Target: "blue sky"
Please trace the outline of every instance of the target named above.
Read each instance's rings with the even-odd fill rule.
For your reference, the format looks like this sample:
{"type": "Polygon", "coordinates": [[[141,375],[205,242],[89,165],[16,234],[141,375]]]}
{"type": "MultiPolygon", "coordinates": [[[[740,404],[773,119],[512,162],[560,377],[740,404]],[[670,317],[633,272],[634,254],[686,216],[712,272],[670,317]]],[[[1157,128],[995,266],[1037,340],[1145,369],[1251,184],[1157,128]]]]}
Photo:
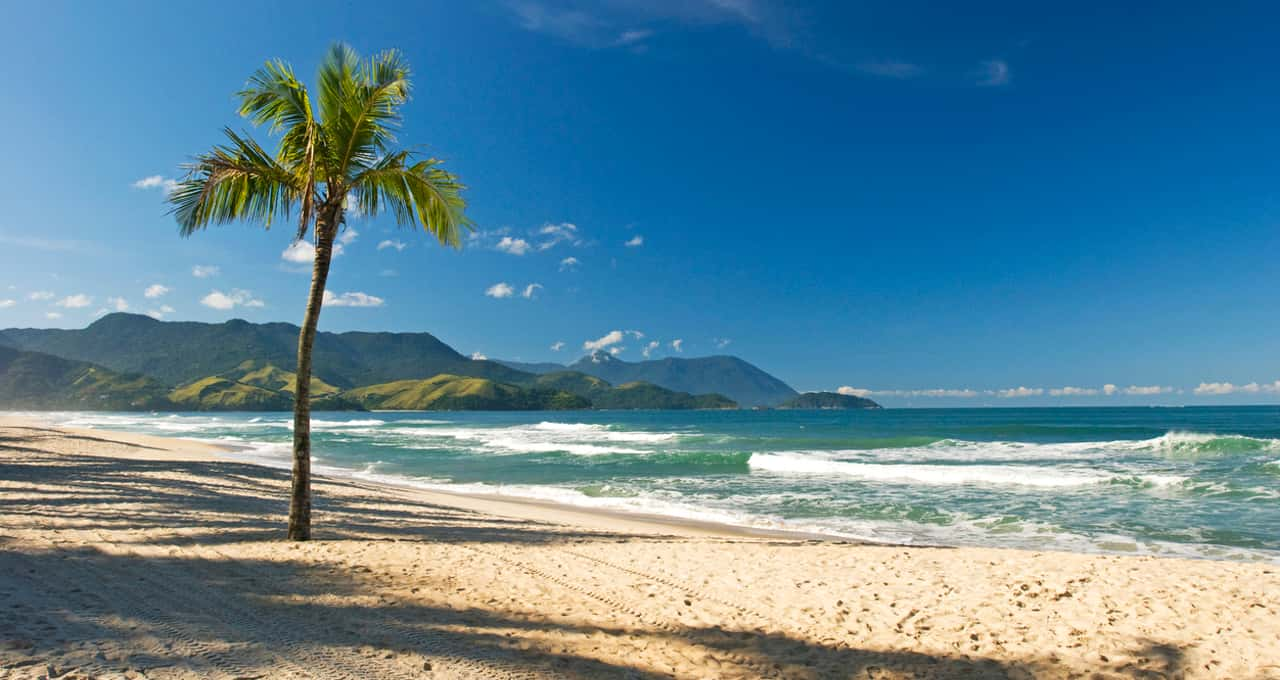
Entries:
{"type": "Polygon", "coordinates": [[[306,267],[287,260],[290,232],[234,225],[182,240],[162,203],[164,187],[187,158],[217,142],[222,125],[238,126],[233,94],[265,59],[280,56],[308,75],[327,45],[342,39],[363,52],[400,47],[414,67],[416,88],[400,139],[427,147],[464,178],[478,234],[461,252],[446,250],[385,220],[356,220],[329,282],[338,304],[325,308],[322,329],[430,331],[465,353],[525,360],[574,360],[591,341],[626,358],[737,353],[801,389],[864,389],[891,406],[1280,402],[1280,49],[1273,32],[1280,11],[1261,2],[1223,9],[1132,4],[1051,9],[1037,3],[967,4],[961,9],[922,3],[814,4],[742,0],[572,3],[530,0],[365,10],[352,3],[281,3],[249,15],[211,6],[131,3],[128,10],[84,3],[13,6],[0,32],[0,52],[10,66],[1,118],[9,150],[0,165],[0,326],[82,327],[103,311],[121,308],[181,320],[299,320],[307,287],[306,267]]]}

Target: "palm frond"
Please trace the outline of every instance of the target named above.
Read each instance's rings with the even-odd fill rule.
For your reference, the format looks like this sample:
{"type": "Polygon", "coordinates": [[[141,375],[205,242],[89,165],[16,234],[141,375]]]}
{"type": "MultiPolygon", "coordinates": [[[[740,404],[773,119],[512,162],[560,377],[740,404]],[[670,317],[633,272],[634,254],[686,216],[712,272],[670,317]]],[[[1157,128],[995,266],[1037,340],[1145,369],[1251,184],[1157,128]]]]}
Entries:
{"type": "Polygon", "coordinates": [[[384,52],[364,62],[359,61],[352,52],[335,47],[321,69],[321,105],[325,135],[330,145],[328,161],[337,181],[344,181],[373,165],[378,157],[387,152],[400,122],[399,109],[409,96],[409,68],[400,52],[393,50],[384,52]]]}
{"type": "Polygon", "coordinates": [[[437,238],[440,242],[455,247],[460,246],[462,231],[471,229],[472,224],[465,214],[466,203],[461,194],[465,189],[456,176],[443,169],[439,160],[429,159],[413,162],[410,152],[402,151],[387,156],[363,171],[352,180],[351,187],[357,205],[364,215],[374,216],[384,211],[391,211],[401,227],[420,227],[437,238]]]}
{"type": "Polygon", "coordinates": [[[301,186],[297,239],[304,236],[314,214],[316,178],[316,157],[324,157],[322,130],[315,120],[311,101],[306,87],[296,77],[290,65],[278,59],[268,62],[250,77],[245,89],[238,93],[241,99],[240,114],[258,125],[268,125],[270,132],[284,131],[276,158],[282,166],[289,169],[297,176],[301,186]]]}
{"type": "Polygon", "coordinates": [[[254,141],[228,128],[224,131],[231,143],[216,146],[209,152],[198,157],[188,167],[188,174],[167,197],[184,237],[210,225],[245,220],[261,221],[268,228],[276,217],[288,217],[292,203],[299,198],[299,185],[296,177],[274,159],[254,141]]]}

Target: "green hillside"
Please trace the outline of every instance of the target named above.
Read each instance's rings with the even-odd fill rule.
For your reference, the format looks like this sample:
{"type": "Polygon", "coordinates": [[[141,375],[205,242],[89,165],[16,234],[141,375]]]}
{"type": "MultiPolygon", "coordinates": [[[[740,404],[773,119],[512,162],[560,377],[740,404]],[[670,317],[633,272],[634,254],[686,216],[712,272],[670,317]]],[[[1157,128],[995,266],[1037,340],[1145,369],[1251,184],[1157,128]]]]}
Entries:
{"type": "Polygon", "coordinates": [[[590,403],[583,398],[564,391],[547,389],[527,389],[486,379],[444,374],[425,380],[402,380],[344,391],[341,396],[369,409],[412,410],[558,410],[590,408],[590,403]]]}
{"type": "MultiPolygon", "coordinates": [[[[104,316],[83,329],[5,329],[4,342],[20,349],[43,352],[75,360],[91,362],[119,372],[141,372],[172,386],[234,371],[246,360],[282,367],[295,366],[299,327],[284,323],[257,324],[237,319],[222,323],[166,322],[135,314],[115,313],[104,316]]],[[[315,340],[312,375],[337,388],[348,388],[410,378],[421,379],[444,373],[485,378],[515,384],[534,376],[490,361],[476,361],[460,354],[429,333],[319,333],[315,340]]]]}
{"type": "Polygon", "coordinates": [[[42,353],[22,351],[0,345],[0,408],[13,409],[124,410],[161,409],[170,407],[165,395],[167,388],[154,379],[136,374],[122,374],[84,362],[74,361],[42,353]]]}
{"type": "Polygon", "coordinates": [[[778,406],[779,409],[878,409],[882,407],[876,402],[866,398],[832,392],[812,392],[802,394],[778,406]]]}
{"type": "Polygon", "coordinates": [[[293,404],[291,396],[287,393],[267,389],[217,376],[211,376],[181,386],[172,390],[167,397],[180,408],[188,410],[269,411],[291,410],[293,404]]]}
{"type": "MultiPolygon", "coordinates": [[[[222,377],[241,383],[279,392],[294,393],[296,388],[297,374],[259,360],[249,359],[238,365],[235,369],[221,374],[222,377]]],[[[340,389],[313,376],[311,380],[311,392],[313,398],[326,395],[337,394],[340,389]]]]}

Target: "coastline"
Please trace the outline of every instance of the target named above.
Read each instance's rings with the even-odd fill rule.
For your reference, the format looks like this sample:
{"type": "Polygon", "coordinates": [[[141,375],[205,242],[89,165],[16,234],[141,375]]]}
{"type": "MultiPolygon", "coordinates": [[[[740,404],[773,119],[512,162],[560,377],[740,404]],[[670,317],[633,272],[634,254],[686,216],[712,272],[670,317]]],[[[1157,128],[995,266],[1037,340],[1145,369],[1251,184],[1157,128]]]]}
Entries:
{"type": "Polygon", "coordinates": [[[722,527],[592,512],[552,504],[446,493],[338,477],[316,477],[316,540],[302,545],[282,541],[287,471],[238,461],[217,447],[185,440],[84,429],[71,430],[0,417],[0,568],[0,590],[14,606],[0,609],[0,664],[13,677],[42,677],[48,667],[91,675],[128,671],[138,677],[361,675],[428,677],[1037,677],[1179,675],[1186,677],[1280,677],[1280,569],[1267,564],[996,549],[888,546],[736,532],[722,527]]]}

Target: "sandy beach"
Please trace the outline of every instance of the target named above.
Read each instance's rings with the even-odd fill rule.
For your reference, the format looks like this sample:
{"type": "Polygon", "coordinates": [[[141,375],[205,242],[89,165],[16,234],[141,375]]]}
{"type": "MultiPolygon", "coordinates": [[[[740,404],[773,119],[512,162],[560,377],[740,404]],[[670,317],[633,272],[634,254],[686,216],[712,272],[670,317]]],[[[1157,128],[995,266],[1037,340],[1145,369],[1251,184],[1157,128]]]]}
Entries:
{"type": "Polygon", "coordinates": [[[465,497],[335,478],[316,479],[316,540],[302,545],[283,541],[287,472],[227,459],[221,450],[192,442],[90,430],[67,430],[9,418],[0,426],[0,678],[399,678],[918,678],[1280,678],[1280,566],[1265,564],[1003,550],[876,546],[775,535],[751,535],[712,525],[684,525],[544,505],[465,497]]]}

